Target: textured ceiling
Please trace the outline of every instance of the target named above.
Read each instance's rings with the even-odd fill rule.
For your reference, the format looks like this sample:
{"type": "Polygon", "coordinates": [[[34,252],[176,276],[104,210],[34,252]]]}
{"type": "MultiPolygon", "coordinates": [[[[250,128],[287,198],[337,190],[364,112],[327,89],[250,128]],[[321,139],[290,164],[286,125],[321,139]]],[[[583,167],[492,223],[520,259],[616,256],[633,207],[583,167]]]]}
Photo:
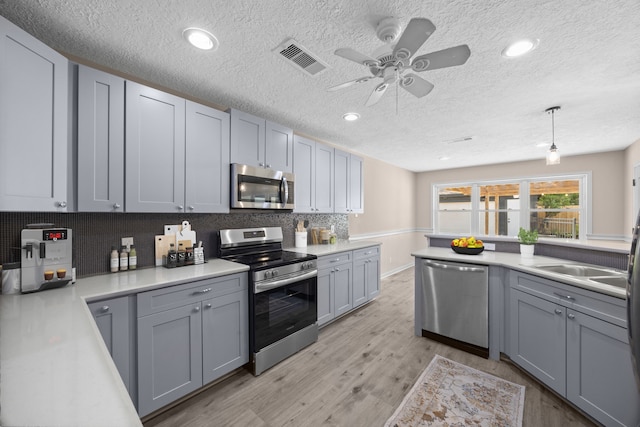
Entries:
{"type": "Polygon", "coordinates": [[[240,0],[228,1],[194,0],[175,1],[149,0],[111,1],[97,0],[0,0],[0,14],[56,49],[224,107],[233,107],[284,124],[299,133],[414,171],[422,171],[543,158],[551,140],[551,117],[543,110],[557,104],[563,108],[555,115],[555,141],[563,156],[623,149],[640,138],[640,2],[636,0],[586,0],[575,2],[552,0],[455,0],[451,1],[399,0],[340,1],[328,0],[240,0]],[[428,96],[418,99],[401,89],[390,88],[379,103],[371,107],[363,106],[377,81],[370,81],[333,93],[325,89],[368,74],[367,68],[334,55],[335,48],[349,47],[370,55],[383,44],[374,33],[377,23],[386,16],[398,17],[404,27],[411,17],[428,17],[437,29],[416,55],[466,43],[472,51],[466,65],[420,73],[436,87],[428,96]],[[291,37],[329,65],[327,70],[313,77],[294,68],[272,50],[291,37]],[[216,52],[204,52],[187,45],[181,35],[183,29],[194,25],[215,33],[221,45],[216,52]],[[522,37],[540,38],[539,48],[519,59],[504,59],[500,53],[509,42],[522,37]],[[350,111],[359,112],[361,119],[350,124],[340,117],[350,111]],[[454,142],[472,135],[471,141],[454,142]]]}

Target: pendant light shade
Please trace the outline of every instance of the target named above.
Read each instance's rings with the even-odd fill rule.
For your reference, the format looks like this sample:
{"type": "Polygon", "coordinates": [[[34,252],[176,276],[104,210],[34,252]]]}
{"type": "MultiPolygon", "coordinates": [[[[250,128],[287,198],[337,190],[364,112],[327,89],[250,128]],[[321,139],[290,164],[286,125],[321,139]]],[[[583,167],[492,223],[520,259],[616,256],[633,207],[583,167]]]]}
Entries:
{"type": "Polygon", "coordinates": [[[552,143],[547,153],[546,158],[546,165],[553,165],[560,164],[560,154],[556,145],[555,144],[555,132],[554,113],[561,108],[559,106],[555,106],[549,108],[545,110],[547,113],[551,114],[552,118],[552,143]]]}

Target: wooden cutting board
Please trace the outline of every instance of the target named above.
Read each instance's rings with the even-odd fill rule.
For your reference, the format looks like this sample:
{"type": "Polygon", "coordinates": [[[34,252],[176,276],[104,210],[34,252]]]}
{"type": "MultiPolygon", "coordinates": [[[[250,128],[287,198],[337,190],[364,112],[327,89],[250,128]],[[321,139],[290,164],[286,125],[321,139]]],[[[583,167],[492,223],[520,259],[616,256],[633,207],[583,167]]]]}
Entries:
{"type": "Polygon", "coordinates": [[[175,235],[155,235],[155,266],[163,266],[163,255],[166,255],[170,247],[170,244],[173,243],[175,244],[175,235]]]}

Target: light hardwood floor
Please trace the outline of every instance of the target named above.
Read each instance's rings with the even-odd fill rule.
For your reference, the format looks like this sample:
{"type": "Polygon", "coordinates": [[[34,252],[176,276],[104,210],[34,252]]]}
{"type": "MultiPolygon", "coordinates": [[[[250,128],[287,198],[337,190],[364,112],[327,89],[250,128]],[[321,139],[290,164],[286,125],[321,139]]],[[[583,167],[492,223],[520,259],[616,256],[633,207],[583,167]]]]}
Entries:
{"type": "Polygon", "coordinates": [[[146,422],[144,426],[179,426],[183,427],[210,426],[382,426],[391,415],[435,354],[439,355],[525,386],[524,426],[564,427],[569,426],[595,426],[590,421],[508,362],[487,360],[413,334],[413,269],[409,269],[381,281],[381,296],[364,307],[322,329],[317,342],[257,377],[243,370],[185,402],[146,422]]]}

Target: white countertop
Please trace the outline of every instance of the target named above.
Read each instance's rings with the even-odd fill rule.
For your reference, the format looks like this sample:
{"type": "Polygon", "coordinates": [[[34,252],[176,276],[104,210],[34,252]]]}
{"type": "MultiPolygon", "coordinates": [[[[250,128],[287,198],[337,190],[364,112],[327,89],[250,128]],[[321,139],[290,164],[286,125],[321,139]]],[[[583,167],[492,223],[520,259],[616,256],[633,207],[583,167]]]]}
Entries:
{"type": "Polygon", "coordinates": [[[37,425],[42,426],[141,426],[140,419],[87,307],[86,302],[140,292],[165,286],[247,271],[248,266],[213,258],[204,264],[168,269],[161,267],[134,270],[79,279],[75,285],[24,295],[0,295],[0,425],[13,426],[37,425]]]}
{"type": "Polygon", "coordinates": [[[583,264],[585,263],[573,262],[554,258],[535,255],[531,258],[522,257],[519,253],[508,253],[489,251],[485,250],[481,254],[475,255],[456,254],[451,248],[428,247],[414,252],[411,255],[418,258],[425,258],[485,265],[497,265],[506,267],[560,282],[570,285],[594,291],[626,300],[626,289],[598,283],[584,279],[576,278],[562,274],[542,270],[534,267],[535,265],[548,264],[583,264]]]}
{"type": "Polygon", "coordinates": [[[307,247],[289,247],[287,250],[319,256],[330,255],[336,253],[361,249],[373,246],[379,246],[381,242],[362,240],[358,240],[356,241],[339,241],[335,244],[308,245],[307,247]]]}

